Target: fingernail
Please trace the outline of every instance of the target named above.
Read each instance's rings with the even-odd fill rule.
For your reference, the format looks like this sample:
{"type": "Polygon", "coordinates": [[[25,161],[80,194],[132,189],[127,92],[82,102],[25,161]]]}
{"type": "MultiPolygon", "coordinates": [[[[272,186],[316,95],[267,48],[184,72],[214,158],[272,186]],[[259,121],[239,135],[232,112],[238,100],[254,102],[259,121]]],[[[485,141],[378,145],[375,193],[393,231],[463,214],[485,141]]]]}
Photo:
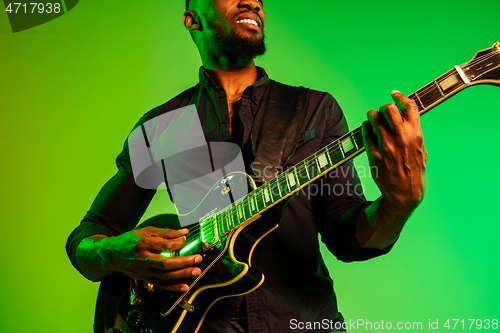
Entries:
{"type": "Polygon", "coordinates": [[[201,263],[203,258],[201,256],[197,256],[196,258],[195,256],[195,263],[201,263]]]}
{"type": "Polygon", "coordinates": [[[392,96],[393,95],[401,92],[397,90],[392,90],[394,91],[391,91],[392,96]]]}
{"type": "Polygon", "coordinates": [[[183,287],[182,287],[179,289],[183,292],[185,292],[189,290],[189,287],[185,286],[183,287]]]}
{"type": "Polygon", "coordinates": [[[197,269],[194,269],[191,274],[192,274],[193,277],[196,277],[200,275],[201,274],[201,270],[197,269]]]}

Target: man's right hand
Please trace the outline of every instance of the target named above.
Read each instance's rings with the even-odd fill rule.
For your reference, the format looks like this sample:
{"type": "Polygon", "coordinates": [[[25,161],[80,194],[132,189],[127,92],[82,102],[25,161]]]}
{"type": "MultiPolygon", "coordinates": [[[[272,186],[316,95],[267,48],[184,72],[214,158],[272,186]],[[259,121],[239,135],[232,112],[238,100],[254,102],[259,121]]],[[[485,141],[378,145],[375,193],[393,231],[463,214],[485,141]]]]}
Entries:
{"type": "Polygon", "coordinates": [[[178,230],[150,227],[130,231],[116,237],[107,237],[103,235],[96,235],[85,238],[79,245],[77,251],[77,259],[78,265],[84,274],[90,279],[94,281],[100,280],[114,271],[121,272],[132,278],[149,282],[160,288],[178,292],[187,290],[189,285],[175,280],[196,277],[201,274],[200,268],[194,266],[202,261],[201,255],[166,257],[160,253],[180,250],[186,242],[185,234],[189,231],[186,229],[178,230]]]}

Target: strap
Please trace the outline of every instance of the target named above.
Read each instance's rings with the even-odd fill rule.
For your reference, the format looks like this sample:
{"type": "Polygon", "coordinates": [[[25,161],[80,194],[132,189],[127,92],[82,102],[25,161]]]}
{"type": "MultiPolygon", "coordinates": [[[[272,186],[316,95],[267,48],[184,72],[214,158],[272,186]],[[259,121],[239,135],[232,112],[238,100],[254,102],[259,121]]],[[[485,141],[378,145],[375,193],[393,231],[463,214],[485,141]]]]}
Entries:
{"type": "Polygon", "coordinates": [[[251,136],[254,155],[254,162],[252,166],[253,171],[263,182],[268,181],[276,176],[283,168],[286,163],[295,151],[300,136],[306,113],[309,95],[309,89],[302,87],[294,87],[286,85],[270,80],[265,92],[260,106],[253,124],[251,136]]]}

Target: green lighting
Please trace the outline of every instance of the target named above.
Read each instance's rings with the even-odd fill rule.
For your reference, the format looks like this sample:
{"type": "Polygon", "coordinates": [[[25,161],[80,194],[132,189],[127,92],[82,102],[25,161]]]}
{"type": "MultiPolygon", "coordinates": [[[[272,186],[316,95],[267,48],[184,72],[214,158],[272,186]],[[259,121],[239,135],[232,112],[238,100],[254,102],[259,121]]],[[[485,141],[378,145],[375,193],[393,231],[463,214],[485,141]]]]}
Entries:
{"type": "Polygon", "coordinates": [[[180,253],[181,255],[189,250],[200,243],[200,239],[198,237],[197,239],[187,245],[182,249],[181,248],[180,253]]]}
{"type": "MultiPolygon", "coordinates": [[[[199,238],[188,244],[182,249],[180,251],[180,255],[181,255],[188,251],[200,243],[200,239],[199,238]]],[[[171,257],[176,256],[171,252],[163,252],[160,254],[166,257],[171,257]]]]}

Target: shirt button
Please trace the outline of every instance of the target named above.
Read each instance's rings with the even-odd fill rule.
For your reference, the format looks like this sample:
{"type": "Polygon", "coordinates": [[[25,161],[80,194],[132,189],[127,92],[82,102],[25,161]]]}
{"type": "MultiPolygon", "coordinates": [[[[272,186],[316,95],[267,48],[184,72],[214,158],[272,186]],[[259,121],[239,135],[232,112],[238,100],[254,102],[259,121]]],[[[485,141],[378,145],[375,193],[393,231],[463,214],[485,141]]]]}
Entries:
{"type": "Polygon", "coordinates": [[[226,119],[224,119],[223,121],[222,119],[222,124],[227,124],[230,122],[226,119]]]}

